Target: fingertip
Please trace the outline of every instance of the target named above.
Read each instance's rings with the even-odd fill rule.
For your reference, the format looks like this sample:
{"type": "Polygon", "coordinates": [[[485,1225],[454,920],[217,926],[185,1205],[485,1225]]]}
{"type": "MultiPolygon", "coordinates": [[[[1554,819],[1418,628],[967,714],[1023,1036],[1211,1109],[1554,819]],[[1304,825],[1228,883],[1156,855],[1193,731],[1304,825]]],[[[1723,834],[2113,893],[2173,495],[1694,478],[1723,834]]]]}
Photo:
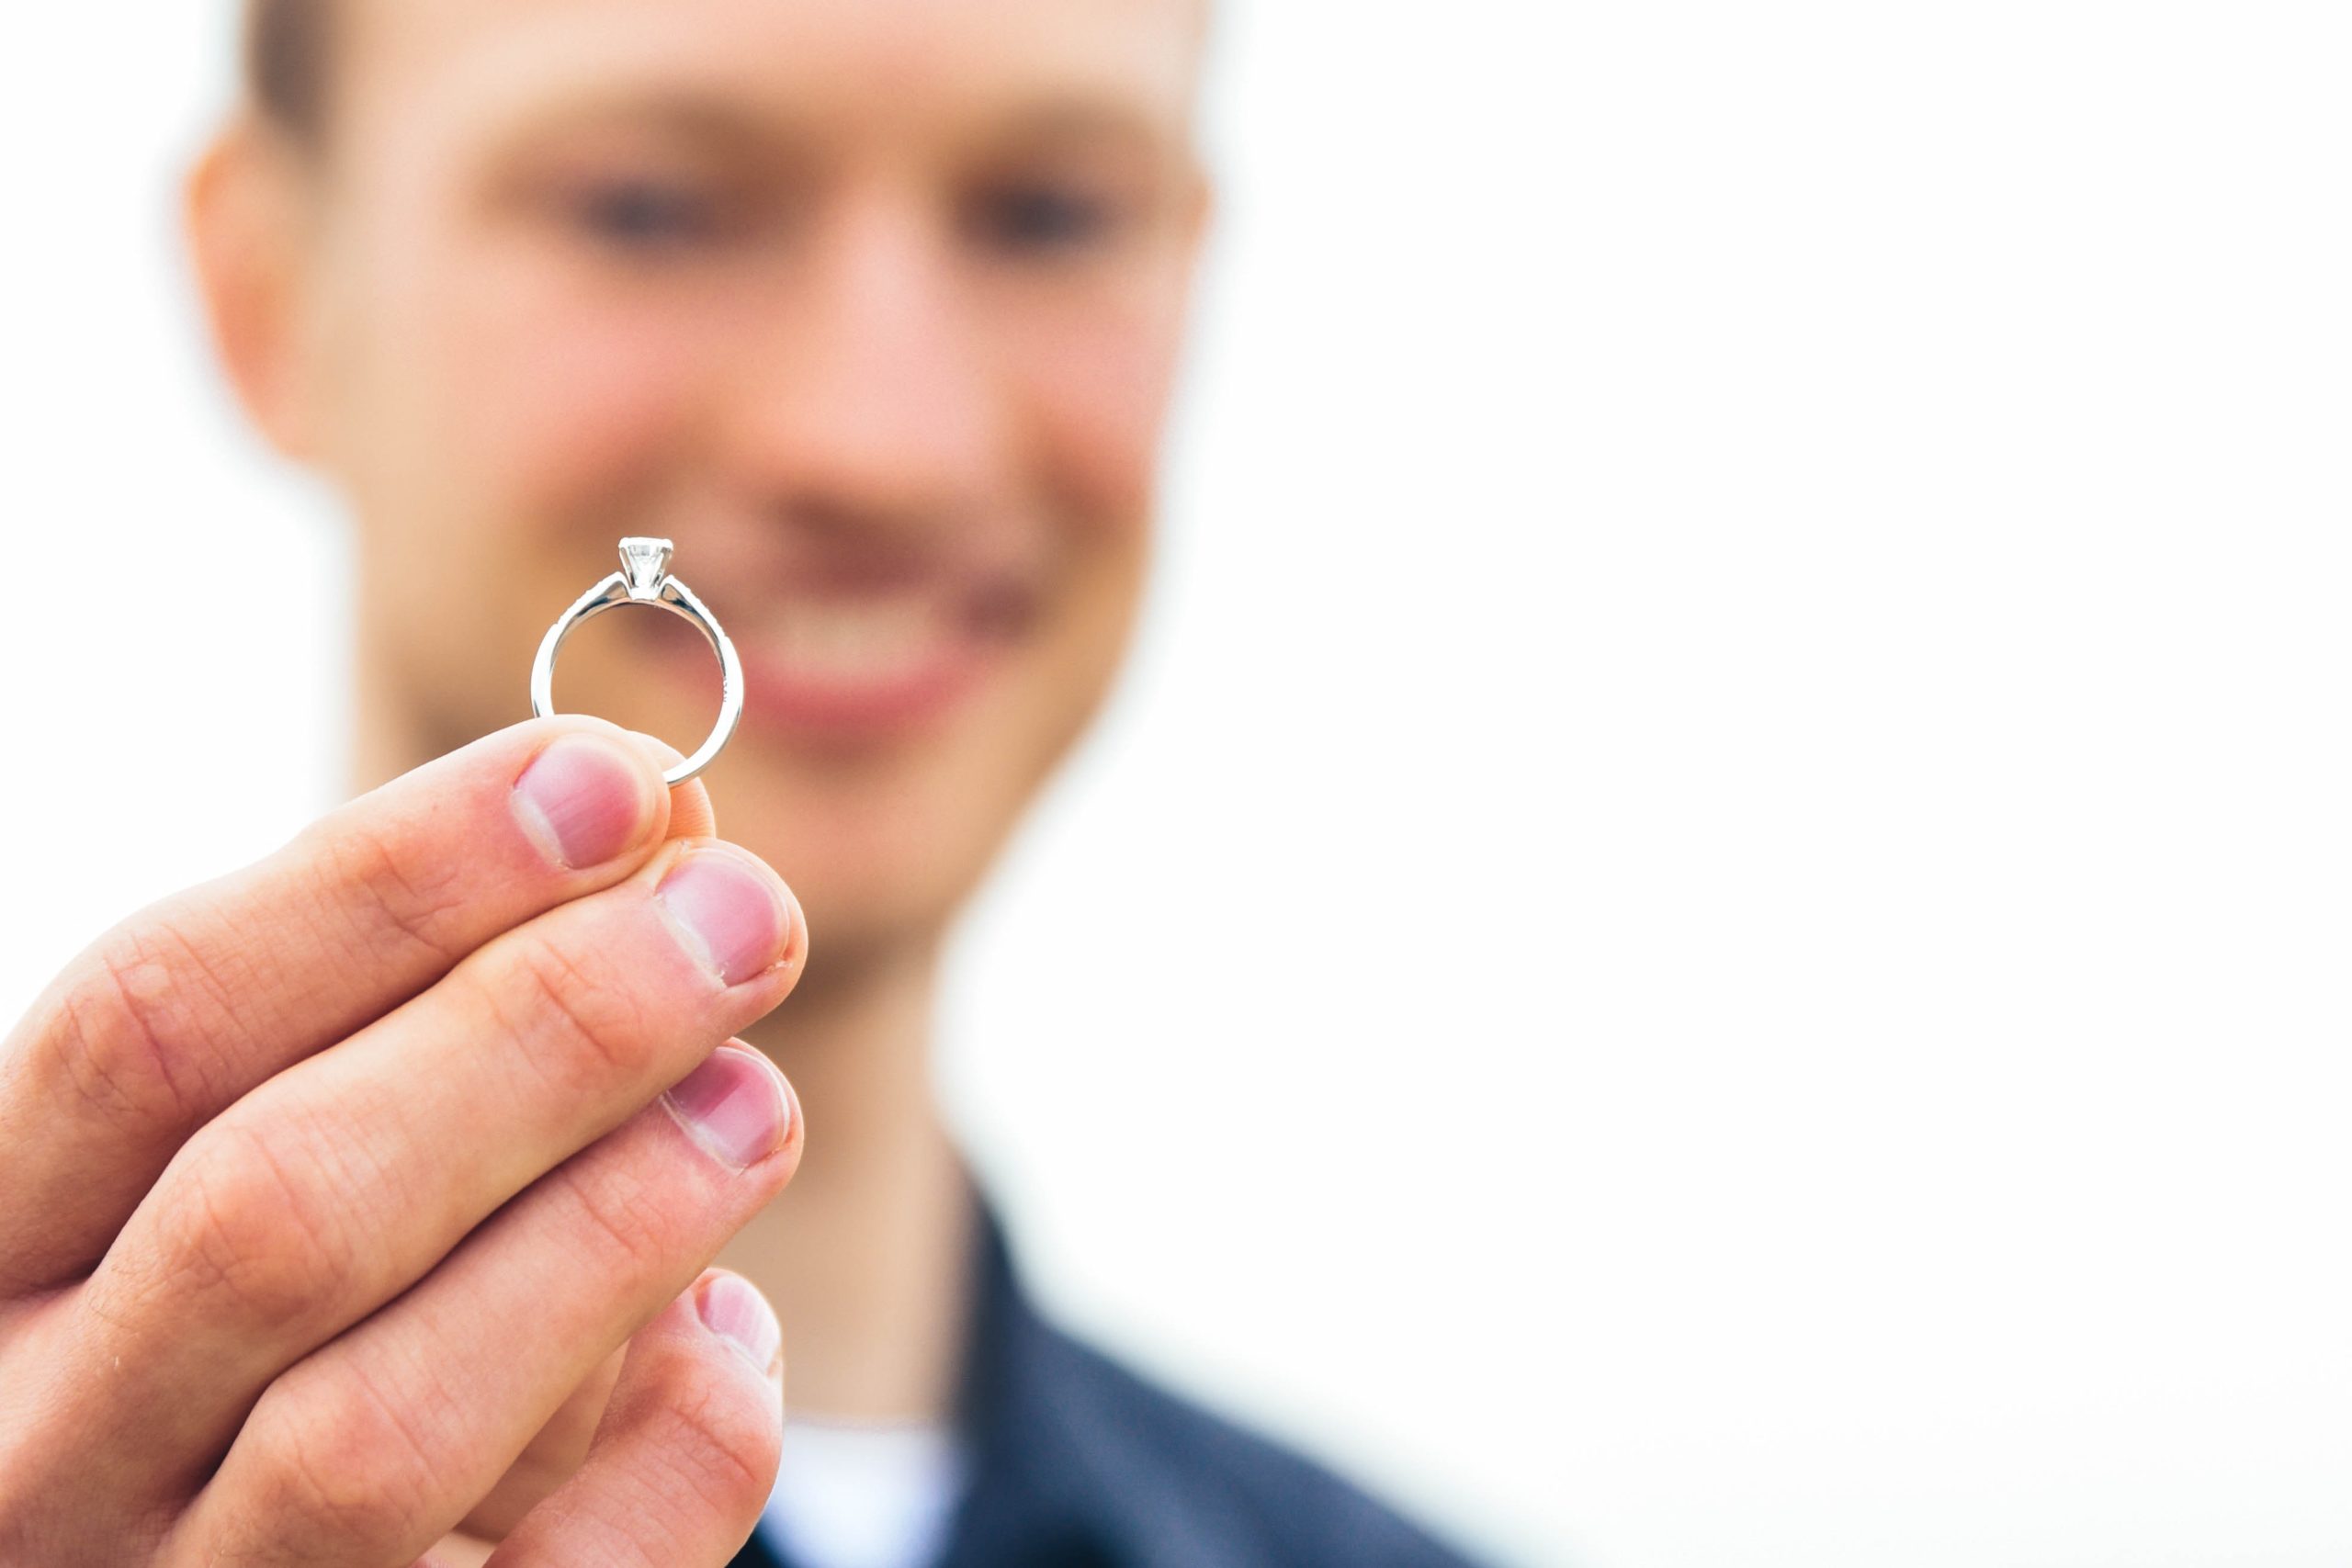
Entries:
{"type": "Polygon", "coordinates": [[[727,1269],[710,1269],[698,1279],[691,1292],[696,1316],[703,1325],[768,1380],[780,1382],[783,1370],[783,1333],[780,1321],[763,1293],[746,1279],[727,1269]]]}
{"type": "Polygon", "coordinates": [[[783,1075],[761,1051],[739,1042],[729,1041],[663,1093],[660,1102],[696,1146],[736,1174],[757,1173],[758,1183],[773,1191],[788,1180],[795,1165],[777,1169],[768,1163],[784,1155],[797,1164],[797,1102],[783,1075]]]}
{"type": "Polygon", "coordinates": [[[781,1094],[786,1120],[785,1132],[775,1152],[786,1160],[785,1180],[788,1182],[797,1170],[804,1151],[806,1126],[805,1111],[790,1077],[767,1052],[737,1037],[729,1041],[728,1044],[755,1056],[768,1067],[781,1094]]]}
{"type": "Polygon", "coordinates": [[[510,800],[519,827],[550,863],[568,870],[585,870],[651,847],[663,817],[662,789],[641,750],[592,727],[573,726],[558,733],[532,755],[511,788],[510,800]]]}
{"type": "MultiPolygon", "coordinates": [[[[698,776],[669,788],[670,818],[665,839],[675,840],[718,836],[715,811],[703,781],[698,776]]],[[[658,770],[663,773],[685,761],[684,754],[664,740],[645,732],[626,731],[631,740],[654,760],[658,770]]]]}
{"type": "Polygon", "coordinates": [[[766,1157],[780,1164],[779,1190],[796,1176],[805,1150],[806,1124],[805,1110],[793,1082],[774,1057],[758,1046],[738,1037],[728,1040],[722,1048],[747,1055],[764,1067],[780,1100],[783,1127],[766,1157]]]}
{"type": "Polygon", "coordinates": [[[671,788],[671,824],[667,837],[673,839],[716,837],[718,831],[714,808],[705,784],[699,777],[671,788]]]}
{"type": "Polygon", "coordinates": [[[632,741],[654,759],[659,767],[665,771],[686,760],[684,754],[659,737],[642,731],[626,730],[622,732],[632,741]]]}

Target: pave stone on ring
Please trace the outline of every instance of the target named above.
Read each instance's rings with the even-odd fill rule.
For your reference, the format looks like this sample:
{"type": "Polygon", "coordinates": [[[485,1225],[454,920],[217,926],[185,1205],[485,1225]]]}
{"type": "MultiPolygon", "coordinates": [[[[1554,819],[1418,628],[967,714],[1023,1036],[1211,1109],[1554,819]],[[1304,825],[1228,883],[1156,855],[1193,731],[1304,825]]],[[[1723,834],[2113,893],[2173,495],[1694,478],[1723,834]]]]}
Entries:
{"type": "Polygon", "coordinates": [[[730,740],[743,711],[743,674],[734,646],[700,599],[668,572],[674,550],[670,539],[630,537],[620,540],[619,549],[623,569],[593,587],[550,627],[539,648],[532,673],[531,704],[536,717],[553,716],[552,688],[555,660],[564,641],[577,626],[608,610],[635,604],[665,610],[693,624],[711,645],[720,662],[722,676],[721,710],[715,728],[695,754],[664,773],[664,780],[672,787],[692,778],[709,765],[730,740]]]}

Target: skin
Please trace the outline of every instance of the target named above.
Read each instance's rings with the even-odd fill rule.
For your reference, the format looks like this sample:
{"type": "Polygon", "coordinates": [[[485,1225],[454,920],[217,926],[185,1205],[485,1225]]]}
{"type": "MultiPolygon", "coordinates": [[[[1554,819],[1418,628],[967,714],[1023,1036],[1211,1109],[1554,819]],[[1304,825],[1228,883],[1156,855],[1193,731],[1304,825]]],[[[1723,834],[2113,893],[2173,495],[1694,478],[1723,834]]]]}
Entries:
{"type": "Polygon", "coordinates": [[[1102,700],[1123,655],[1147,573],[1156,454],[1206,204],[1190,127],[1201,18],[1189,0],[880,0],[855,7],[761,0],[360,0],[347,6],[323,141],[301,146],[252,114],[226,125],[189,179],[191,250],[222,362],[258,429],[348,497],[358,547],[358,797],[260,864],[129,917],[67,968],[0,1045],[0,1561],[57,1562],[723,1563],[752,1529],[776,1466],[783,1357],[771,1302],[794,1326],[796,1404],[832,1416],[935,1420],[948,1407],[972,1200],[923,1074],[939,946],[956,910],[1102,700]],[[641,611],[603,617],[567,647],[557,694],[571,717],[512,724],[537,637],[634,533],[673,538],[677,568],[744,649],[753,702],[742,733],[704,780],[665,792],[659,767],[698,741],[716,702],[716,669],[689,627],[641,611]],[[808,1120],[820,1140],[785,1204],[808,1120]]]}

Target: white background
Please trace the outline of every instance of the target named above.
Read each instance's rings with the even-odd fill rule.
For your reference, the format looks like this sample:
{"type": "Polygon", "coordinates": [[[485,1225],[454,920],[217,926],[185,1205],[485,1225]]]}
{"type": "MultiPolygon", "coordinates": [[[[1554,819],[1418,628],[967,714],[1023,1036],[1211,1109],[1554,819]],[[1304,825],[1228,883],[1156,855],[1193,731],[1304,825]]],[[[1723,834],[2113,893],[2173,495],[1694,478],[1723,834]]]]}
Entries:
{"type": "MultiPolygon", "coordinates": [[[[1606,1565],[2340,1564],[2352,1558],[2352,986],[2350,502],[2352,499],[2352,35],[2338,4],[1384,4],[1230,0],[1213,96],[1225,218],[1172,457],[1166,573],[1123,701],[990,890],[960,954],[944,1064],[954,1103],[1055,1303],[1101,1336],[1518,1561],[1606,1565]]],[[[171,232],[172,178],[227,82],[224,8],[117,3],[18,6],[0,25],[0,311],[6,872],[0,1004],[11,1012],[80,943],[139,902],[266,852],[337,796],[343,732],[342,547],[326,502],[270,467],[233,421],[200,348],[171,232]]]]}

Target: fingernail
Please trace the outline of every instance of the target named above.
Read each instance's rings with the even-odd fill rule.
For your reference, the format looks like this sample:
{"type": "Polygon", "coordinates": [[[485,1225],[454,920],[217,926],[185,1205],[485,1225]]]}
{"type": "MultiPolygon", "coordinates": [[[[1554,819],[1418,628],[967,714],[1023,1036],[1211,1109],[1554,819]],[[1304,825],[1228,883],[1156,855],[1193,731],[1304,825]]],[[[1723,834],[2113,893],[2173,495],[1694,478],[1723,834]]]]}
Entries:
{"type": "Polygon", "coordinates": [[[783,956],[792,924],[772,878],[734,854],[716,850],[688,853],[661,884],[657,897],[692,954],[729,987],[767,970],[783,956]]]}
{"type": "Polygon", "coordinates": [[[736,1347],[765,1375],[775,1367],[782,1343],[782,1330],[776,1316],[761,1293],[744,1280],[730,1274],[717,1274],[706,1285],[697,1301],[697,1311],[707,1327],[736,1347]]]}
{"type": "Polygon", "coordinates": [[[543,750],[517,781],[512,795],[513,808],[526,833],[560,865],[574,871],[604,863],[635,845],[647,833],[652,805],[645,769],[610,742],[590,734],[571,734],[559,738],[543,750]]]}
{"type": "Polygon", "coordinates": [[[763,1056],[738,1046],[721,1046],[696,1069],[664,1093],[662,1100],[678,1122],[704,1150],[736,1170],[747,1169],[783,1146],[793,1122],[790,1097],[780,1074],[763,1056]]]}

